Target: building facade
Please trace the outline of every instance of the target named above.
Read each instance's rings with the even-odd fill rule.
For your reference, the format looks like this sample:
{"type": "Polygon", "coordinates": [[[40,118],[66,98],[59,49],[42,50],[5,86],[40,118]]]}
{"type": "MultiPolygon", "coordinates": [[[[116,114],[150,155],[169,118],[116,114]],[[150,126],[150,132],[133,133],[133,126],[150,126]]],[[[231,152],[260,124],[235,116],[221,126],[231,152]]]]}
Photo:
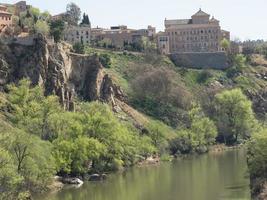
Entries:
{"type": "Polygon", "coordinates": [[[88,44],[90,44],[91,40],[91,26],[87,25],[82,25],[78,26],[69,26],[65,29],[64,34],[64,40],[72,44],[79,43],[81,43],[85,45],[88,44]]]}
{"type": "Polygon", "coordinates": [[[149,25],[147,29],[130,29],[126,26],[125,25],[121,25],[119,26],[114,26],[110,27],[110,29],[97,28],[93,28],[92,31],[92,40],[97,41],[101,41],[105,40],[109,41],[111,45],[117,48],[122,48],[126,45],[132,44],[138,42],[143,37],[147,37],[152,40],[156,35],[156,28],[149,25]]]}
{"type": "Polygon", "coordinates": [[[219,21],[213,17],[210,19],[210,15],[204,12],[200,9],[197,13],[192,16],[191,19],[185,19],[169,20],[165,19],[165,33],[158,36],[158,46],[160,51],[166,53],[172,54],[173,53],[183,53],[206,52],[218,52],[222,51],[220,45],[220,41],[224,38],[230,40],[230,32],[222,30],[220,26],[219,21]]]}
{"type": "Polygon", "coordinates": [[[11,13],[7,11],[7,7],[2,5],[0,5],[0,34],[4,32],[7,27],[11,27],[12,25],[12,13],[11,13]]]}
{"type": "Polygon", "coordinates": [[[159,32],[157,35],[157,39],[158,49],[161,54],[166,55],[170,53],[170,48],[169,43],[170,45],[169,41],[169,37],[166,33],[162,32],[159,32]]]}

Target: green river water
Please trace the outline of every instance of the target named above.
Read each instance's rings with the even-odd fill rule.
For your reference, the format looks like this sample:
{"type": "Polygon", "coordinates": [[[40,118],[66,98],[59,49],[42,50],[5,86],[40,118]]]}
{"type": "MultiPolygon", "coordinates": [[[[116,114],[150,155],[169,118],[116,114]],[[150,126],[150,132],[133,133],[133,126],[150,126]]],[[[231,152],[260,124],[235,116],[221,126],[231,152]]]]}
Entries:
{"type": "Polygon", "coordinates": [[[189,158],[178,160],[171,162],[163,162],[159,165],[155,166],[138,167],[134,167],[123,172],[110,175],[106,181],[100,182],[86,182],[81,188],[66,187],[61,191],[57,193],[38,198],[38,200],[246,200],[250,199],[249,180],[247,172],[246,157],[245,149],[228,151],[221,153],[211,153],[199,156],[193,156],[189,158]]]}

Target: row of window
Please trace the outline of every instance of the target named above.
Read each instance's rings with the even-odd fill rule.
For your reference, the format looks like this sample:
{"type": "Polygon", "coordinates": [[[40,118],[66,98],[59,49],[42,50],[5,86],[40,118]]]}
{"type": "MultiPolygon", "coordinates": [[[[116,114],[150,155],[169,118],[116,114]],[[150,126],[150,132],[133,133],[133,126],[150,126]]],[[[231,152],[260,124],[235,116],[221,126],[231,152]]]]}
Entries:
{"type": "MultiPolygon", "coordinates": [[[[79,35],[80,34],[79,31],[76,31],[76,35],[79,35]]],[[[85,34],[88,35],[89,35],[89,31],[86,31],[85,34]]],[[[81,34],[84,34],[83,30],[82,32],[81,30],[81,34]]]]}
{"type": "Polygon", "coordinates": [[[168,35],[188,35],[192,34],[190,35],[201,34],[216,33],[220,32],[219,31],[218,29],[195,29],[197,30],[183,31],[178,31],[168,32],[168,35]]]}
{"type": "Polygon", "coordinates": [[[193,37],[178,37],[172,38],[169,40],[174,41],[196,41],[203,40],[201,41],[205,40],[214,39],[218,39],[218,35],[207,35],[198,37],[197,36],[193,37]]]}
{"type": "Polygon", "coordinates": [[[6,17],[2,16],[2,20],[10,21],[11,19],[11,17],[6,17]]]}
{"type": "Polygon", "coordinates": [[[159,40],[161,42],[167,42],[168,41],[168,37],[160,37],[159,40]]]}
{"type": "MultiPolygon", "coordinates": [[[[202,47],[214,47],[218,48],[218,43],[192,43],[190,44],[184,44],[183,43],[182,48],[186,48],[187,46],[187,48],[202,47]]],[[[178,48],[179,48],[179,45],[172,45],[172,47],[173,49],[178,48]]]]}

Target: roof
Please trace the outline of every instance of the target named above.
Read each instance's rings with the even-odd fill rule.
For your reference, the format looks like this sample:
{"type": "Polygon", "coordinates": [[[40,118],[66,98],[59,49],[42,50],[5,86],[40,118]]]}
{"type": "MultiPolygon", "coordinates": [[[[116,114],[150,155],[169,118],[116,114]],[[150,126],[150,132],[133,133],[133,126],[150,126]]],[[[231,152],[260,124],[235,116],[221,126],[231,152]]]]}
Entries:
{"type": "Polygon", "coordinates": [[[206,17],[210,16],[210,15],[206,13],[200,9],[198,9],[200,10],[191,17],[204,16],[208,16],[206,17]]]}
{"type": "Polygon", "coordinates": [[[12,13],[4,11],[1,11],[0,9],[0,14],[11,15],[12,15],[12,13]]]}
{"type": "Polygon", "coordinates": [[[191,19],[178,19],[176,20],[165,20],[165,25],[181,25],[190,24],[191,23],[191,19]]]}

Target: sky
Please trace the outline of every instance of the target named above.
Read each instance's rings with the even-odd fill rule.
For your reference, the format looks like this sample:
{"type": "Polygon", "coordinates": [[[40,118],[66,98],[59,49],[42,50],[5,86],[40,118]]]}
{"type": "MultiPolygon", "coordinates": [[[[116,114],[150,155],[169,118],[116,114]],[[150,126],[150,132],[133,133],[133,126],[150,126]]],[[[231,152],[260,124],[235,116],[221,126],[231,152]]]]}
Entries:
{"type": "MultiPolygon", "coordinates": [[[[68,3],[73,1],[81,8],[82,12],[86,12],[89,16],[93,27],[99,26],[105,28],[116,25],[126,25],[130,28],[145,28],[149,25],[155,26],[158,32],[164,30],[164,19],[184,19],[189,18],[200,9],[199,8],[213,16],[220,21],[222,29],[227,30],[231,32],[231,39],[235,39],[238,38],[242,40],[253,39],[262,39],[267,40],[267,0],[28,0],[27,3],[42,10],[46,10],[53,14],[64,12],[68,3]]],[[[0,0],[2,3],[14,3],[19,0],[0,0]]]]}

